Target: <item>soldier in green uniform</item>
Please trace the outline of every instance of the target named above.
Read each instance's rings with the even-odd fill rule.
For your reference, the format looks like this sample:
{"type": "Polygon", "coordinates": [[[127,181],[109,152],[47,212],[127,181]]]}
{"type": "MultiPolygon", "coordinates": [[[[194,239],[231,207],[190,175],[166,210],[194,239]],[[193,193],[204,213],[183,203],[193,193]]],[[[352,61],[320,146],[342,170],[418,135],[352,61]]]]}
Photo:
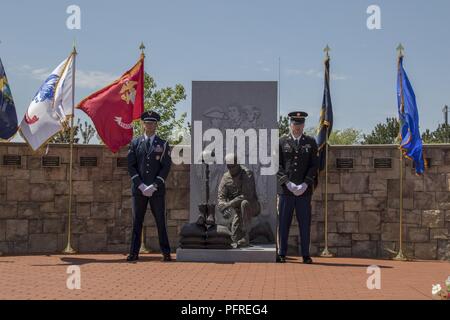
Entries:
{"type": "Polygon", "coordinates": [[[303,133],[305,118],[309,115],[305,112],[297,111],[289,113],[290,123],[290,133],[281,137],[279,141],[279,170],[277,174],[278,180],[279,207],[278,250],[277,262],[285,263],[287,250],[289,231],[292,220],[294,208],[295,210],[299,228],[303,261],[308,264],[312,263],[309,250],[310,244],[311,200],[318,168],[318,148],[315,139],[303,133]]]}

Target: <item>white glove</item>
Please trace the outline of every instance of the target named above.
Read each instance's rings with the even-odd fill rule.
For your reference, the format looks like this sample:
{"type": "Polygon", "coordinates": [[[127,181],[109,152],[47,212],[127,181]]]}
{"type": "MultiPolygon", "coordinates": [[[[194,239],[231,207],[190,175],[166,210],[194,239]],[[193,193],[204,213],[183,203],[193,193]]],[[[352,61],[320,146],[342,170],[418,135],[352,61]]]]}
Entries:
{"type": "Polygon", "coordinates": [[[157,189],[157,187],[153,184],[149,186],[144,190],[143,194],[148,197],[151,197],[153,194],[157,189]]]}
{"type": "Polygon", "coordinates": [[[297,185],[289,181],[290,182],[286,183],[286,187],[287,187],[289,191],[294,192],[297,186],[297,185]]]}
{"type": "Polygon", "coordinates": [[[301,195],[307,190],[308,186],[306,183],[302,183],[301,185],[297,185],[294,191],[293,192],[295,196],[299,196],[301,195]]]}
{"type": "Polygon", "coordinates": [[[145,189],[149,187],[143,183],[141,183],[138,188],[143,194],[145,190],[145,189]]]}

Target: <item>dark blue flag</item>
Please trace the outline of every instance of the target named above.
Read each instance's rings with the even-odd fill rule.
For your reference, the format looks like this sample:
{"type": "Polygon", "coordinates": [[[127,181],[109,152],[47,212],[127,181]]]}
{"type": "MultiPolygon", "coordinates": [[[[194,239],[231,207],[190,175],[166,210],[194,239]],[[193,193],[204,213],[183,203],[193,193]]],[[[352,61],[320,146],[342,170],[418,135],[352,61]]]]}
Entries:
{"type": "Polygon", "coordinates": [[[330,90],[330,60],[328,54],[324,62],[325,66],[324,85],[323,99],[318,130],[316,140],[318,146],[319,164],[319,172],[325,169],[326,159],[326,155],[325,148],[327,140],[331,133],[333,122],[333,115],[331,99],[330,90]]]}
{"type": "Polygon", "coordinates": [[[7,79],[3,65],[0,58],[0,140],[8,140],[12,138],[16,133],[18,129],[18,123],[16,111],[14,103],[7,79]]]}
{"type": "Polygon", "coordinates": [[[405,157],[412,160],[415,165],[416,174],[423,174],[425,167],[425,162],[423,154],[422,140],[419,129],[419,118],[415,95],[412,86],[403,67],[403,55],[399,56],[398,63],[397,91],[398,105],[398,109],[400,125],[400,139],[401,137],[400,147],[405,157]]]}

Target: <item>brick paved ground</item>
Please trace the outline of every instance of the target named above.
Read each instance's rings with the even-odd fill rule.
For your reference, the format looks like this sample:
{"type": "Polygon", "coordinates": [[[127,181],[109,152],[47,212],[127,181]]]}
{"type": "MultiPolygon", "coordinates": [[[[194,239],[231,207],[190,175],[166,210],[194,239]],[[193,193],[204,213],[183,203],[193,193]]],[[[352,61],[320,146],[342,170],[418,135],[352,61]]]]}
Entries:
{"type": "Polygon", "coordinates": [[[315,258],[316,265],[303,265],[297,257],[285,264],[263,263],[210,264],[202,263],[161,263],[159,255],[154,254],[142,255],[139,263],[131,264],[124,262],[125,256],[118,254],[97,254],[65,256],[56,255],[22,256],[0,256],[0,299],[235,299],[420,299],[431,299],[431,284],[442,283],[450,274],[450,262],[430,261],[398,262],[383,260],[336,258],[315,258]],[[381,267],[381,290],[368,290],[366,286],[367,275],[366,267],[373,264],[381,267]],[[68,265],[79,265],[81,269],[81,290],[69,290],[66,286],[68,265]]]}

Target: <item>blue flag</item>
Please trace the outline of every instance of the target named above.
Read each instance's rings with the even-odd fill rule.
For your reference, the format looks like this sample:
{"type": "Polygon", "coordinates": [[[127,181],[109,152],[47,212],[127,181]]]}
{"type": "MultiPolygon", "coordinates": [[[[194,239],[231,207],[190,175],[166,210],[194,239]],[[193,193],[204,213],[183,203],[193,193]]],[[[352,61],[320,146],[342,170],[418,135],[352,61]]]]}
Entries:
{"type": "Polygon", "coordinates": [[[419,129],[419,118],[415,95],[412,86],[403,67],[403,56],[401,55],[398,61],[397,95],[398,101],[398,109],[400,124],[400,139],[401,137],[400,147],[405,157],[412,160],[415,165],[416,174],[423,174],[425,167],[425,161],[423,155],[423,150],[421,137],[419,129]]]}
{"type": "Polygon", "coordinates": [[[14,103],[7,79],[3,65],[0,58],[0,140],[8,140],[12,138],[16,133],[18,129],[18,123],[16,111],[14,103]]]}
{"type": "Polygon", "coordinates": [[[322,106],[320,116],[320,118],[316,140],[318,146],[319,164],[319,172],[325,169],[326,157],[325,147],[327,142],[328,137],[330,136],[333,124],[333,115],[331,99],[330,90],[330,60],[328,56],[325,60],[324,88],[322,106]]]}

